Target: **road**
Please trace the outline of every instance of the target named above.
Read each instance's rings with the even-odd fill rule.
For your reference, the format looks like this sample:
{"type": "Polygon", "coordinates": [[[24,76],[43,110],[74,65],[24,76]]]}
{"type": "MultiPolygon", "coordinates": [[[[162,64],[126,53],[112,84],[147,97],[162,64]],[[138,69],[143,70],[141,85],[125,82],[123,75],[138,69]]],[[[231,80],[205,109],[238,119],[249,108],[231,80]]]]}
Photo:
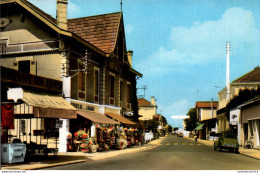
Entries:
{"type": "Polygon", "coordinates": [[[89,160],[85,162],[81,163],[49,168],[45,170],[260,170],[260,160],[258,160],[234,153],[230,153],[227,151],[219,152],[213,150],[213,147],[207,146],[184,138],[180,138],[172,135],[168,135],[164,141],[157,147],[152,149],[131,154],[121,155],[112,158],[101,160],[93,161],[89,160]]]}

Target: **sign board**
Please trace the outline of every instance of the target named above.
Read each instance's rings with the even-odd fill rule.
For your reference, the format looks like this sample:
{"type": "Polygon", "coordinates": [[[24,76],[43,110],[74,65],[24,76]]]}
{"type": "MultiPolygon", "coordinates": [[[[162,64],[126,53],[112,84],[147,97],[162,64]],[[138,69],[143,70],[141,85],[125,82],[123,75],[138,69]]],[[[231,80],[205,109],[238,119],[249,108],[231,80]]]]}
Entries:
{"type": "Polygon", "coordinates": [[[239,121],[240,110],[238,109],[232,109],[230,112],[230,124],[233,125],[237,125],[239,121]]]}
{"type": "Polygon", "coordinates": [[[62,128],[63,122],[62,120],[56,120],[56,128],[62,128]]]}
{"type": "Polygon", "coordinates": [[[231,125],[237,125],[239,123],[236,121],[231,121],[231,125]]]}
{"type": "Polygon", "coordinates": [[[8,100],[14,100],[14,102],[17,102],[18,99],[22,99],[24,96],[23,97],[24,92],[23,94],[23,89],[21,88],[9,88],[7,92],[7,96],[8,100]]]}

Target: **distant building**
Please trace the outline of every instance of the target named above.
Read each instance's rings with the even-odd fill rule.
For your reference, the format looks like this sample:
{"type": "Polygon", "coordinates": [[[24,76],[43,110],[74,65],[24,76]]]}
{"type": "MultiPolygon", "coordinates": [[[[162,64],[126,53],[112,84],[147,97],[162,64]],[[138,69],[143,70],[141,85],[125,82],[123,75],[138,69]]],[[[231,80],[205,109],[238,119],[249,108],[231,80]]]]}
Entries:
{"type": "Polygon", "coordinates": [[[216,114],[218,103],[217,101],[198,101],[197,103],[196,101],[197,119],[200,124],[198,128],[197,129],[199,132],[199,138],[201,139],[205,139],[213,132],[217,132],[217,128],[216,130],[217,125],[216,114]]]}
{"type": "Polygon", "coordinates": [[[140,120],[149,120],[153,119],[154,115],[158,114],[157,113],[157,106],[156,101],[154,97],[151,97],[151,102],[143,98],[138,99],[138,105],[139,111],[139,115],[143,116],[138,119],[140,120]]]}

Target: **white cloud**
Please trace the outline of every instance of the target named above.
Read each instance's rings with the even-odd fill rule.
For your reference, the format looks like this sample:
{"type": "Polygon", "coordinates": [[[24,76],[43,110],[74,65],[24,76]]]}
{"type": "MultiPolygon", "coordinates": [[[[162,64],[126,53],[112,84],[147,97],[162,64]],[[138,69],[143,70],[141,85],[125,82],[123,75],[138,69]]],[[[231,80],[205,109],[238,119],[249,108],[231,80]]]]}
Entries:
{"type": "Polygon", "coordinates": [[[167,47],[161,47],[147,58],[141,61],[136,65],[136,69],[142,69],[142,73],[145,74],[165,73],[173,70],[177,65],[184,65],[205,64],[214,62],[225,61],[225,43],[230,40],[232,49],[231,50],[233,55],[237,55],[238,57],[255,56],[255,60],[260,53],[259,45],[260,47],[260,39],[259,41],[260,31],[255,26],[255,21],[251,11],[245,10],[241,8],[229,8],[222,16],[219,20],[213,21],[207,21],[203,23],[196,22],[189,28],[178,26],[172,27],[167,47]]]}
{"type": "Polygon", "coordinates": [[[189,101],[185,98],[182,99],[177,101],[176,101],[169,105],[158,105],[159,109],[162,109],[163,110],[163,114],[168,115],[185,115],[189,109],[190,105],[189,106],[189,101]]]}
{"type": "Polygon", "coordinates": [[[127,24],[125,28],[126,35],[129,36],[131,35],[134,30],[134,28],[131,24],[127,24]]]}
{"type": "Polygon", "coordinates": [[[175,115],[170,117],[173,119],[185,119],[190,117],[186,115],[185,115],[175,115]]]}

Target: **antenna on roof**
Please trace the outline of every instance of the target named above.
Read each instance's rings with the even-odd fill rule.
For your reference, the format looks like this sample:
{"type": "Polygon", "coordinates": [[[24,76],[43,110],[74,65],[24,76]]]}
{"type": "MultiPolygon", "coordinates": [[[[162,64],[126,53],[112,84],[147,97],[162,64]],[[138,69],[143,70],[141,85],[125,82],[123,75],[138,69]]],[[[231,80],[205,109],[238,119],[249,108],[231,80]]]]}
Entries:
{"type": "Polygon", "coordinates": [[[136,97],[141,98],[145,98],[145,92],[148,88],[148,85],[144,85],[141,87],[136,89],[139,90],[141,90],[139,89],[143,90],[144,94],[143,95],[139,95],[136,97]]]}
{"type": "Polygon", "coordinates": [[[122,13],[122,3],[123,5],[122,0],[121,0],[120,4],[121,10],[122,13]]]}

